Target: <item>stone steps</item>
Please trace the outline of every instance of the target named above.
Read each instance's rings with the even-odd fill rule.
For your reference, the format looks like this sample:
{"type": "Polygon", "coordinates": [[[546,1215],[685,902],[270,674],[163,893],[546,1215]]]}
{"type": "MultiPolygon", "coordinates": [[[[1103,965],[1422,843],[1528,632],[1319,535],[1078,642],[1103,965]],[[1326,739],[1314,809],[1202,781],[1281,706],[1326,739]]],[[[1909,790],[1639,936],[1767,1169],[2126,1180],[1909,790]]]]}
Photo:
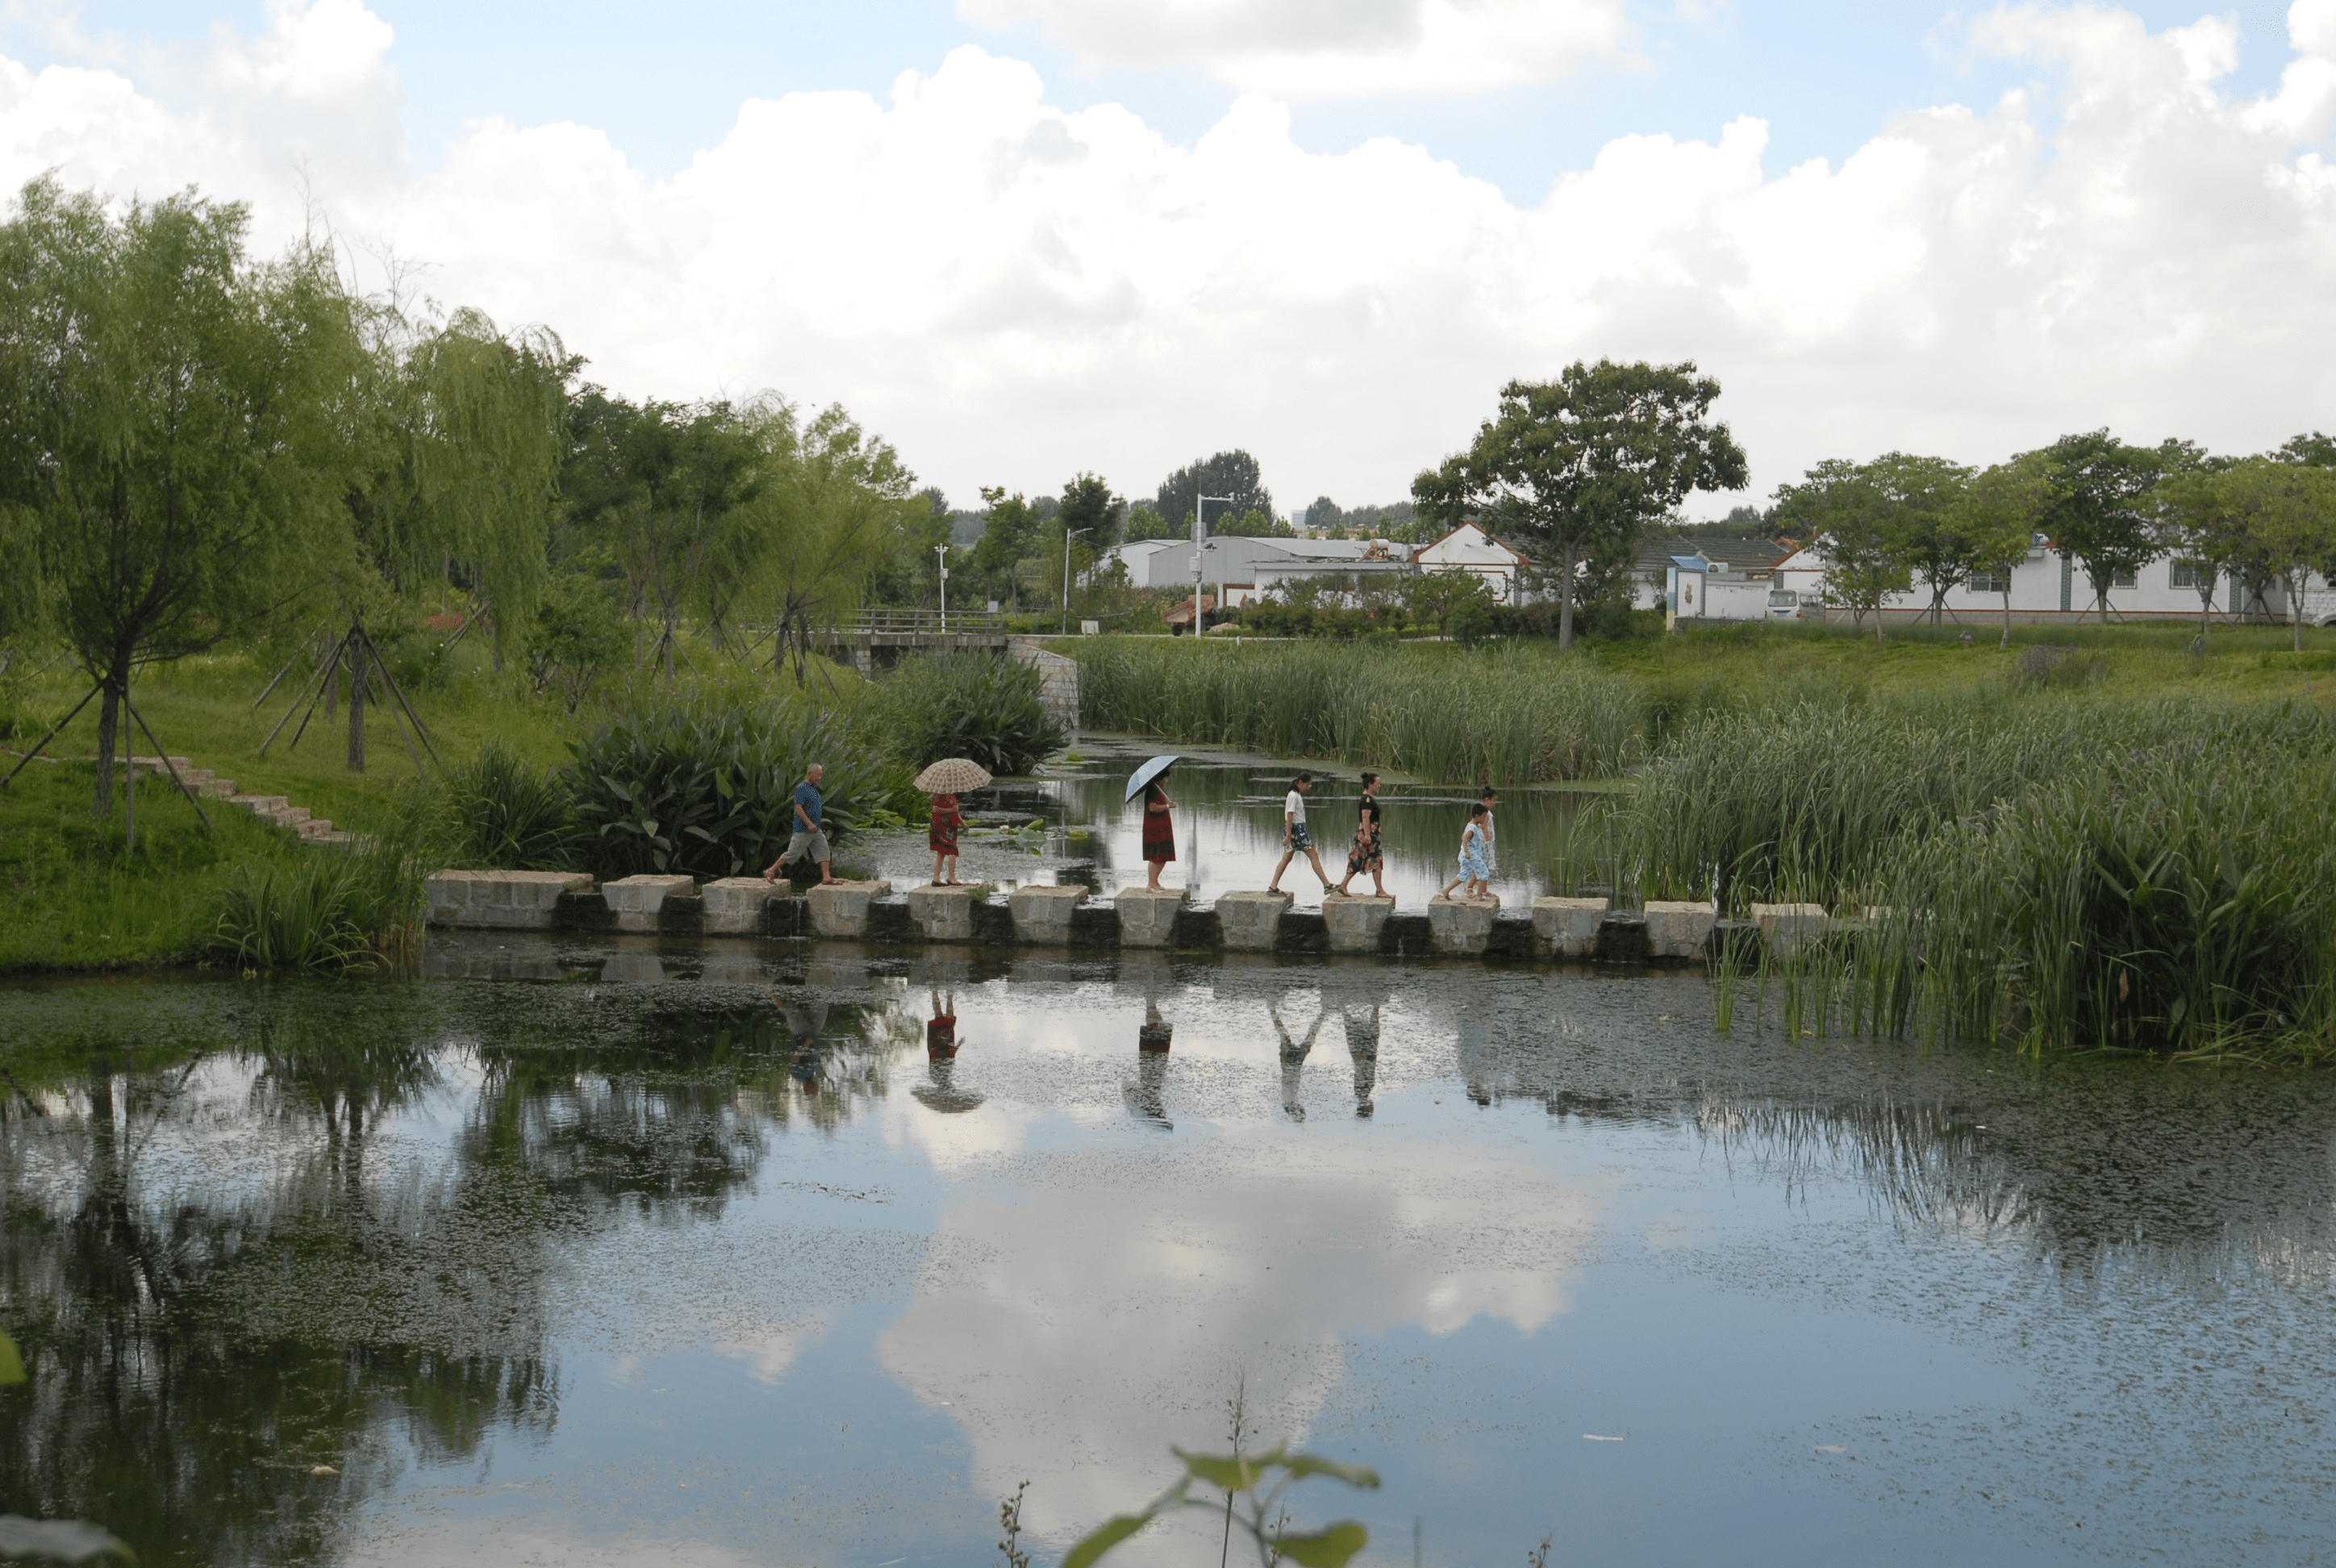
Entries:
{"type": "Polygon", "coordinates": [[[1432,900],[1425,909],[1402,910],[1391,897],[1332,898],[1319,909],[1298,910],[1287,894],[1229,891],[1211,904],[1195,904],[1176,890],[1124,889],[1110,901],[1080,887],[1024,887],[1004,895],[976,888],[913,887],[899,895],[884,881],[847,882],[803,891],[743,876],[700,883],[681,876],[636,876],[596,886],[581,874],[450,871],[433,880],[432,924],[689,936],[731,935],[855,940],[877,944],[968,943],[978,946],[1104,950],[1216,950],[1283,956],[1348,954],[1396,958],[1467,958],[1687,966],[1706,964],[1724,949],[1754,964],[1764,944],[1780,957],[1840,926],[1815,906],[1755,909],[1756,920],[1719,920],[1708,904],[1650,903],[1643,910],[1613,910],[1606,899],[1540,898],[1527,910],[1504,911],[1498,900],[1432,900]]]}

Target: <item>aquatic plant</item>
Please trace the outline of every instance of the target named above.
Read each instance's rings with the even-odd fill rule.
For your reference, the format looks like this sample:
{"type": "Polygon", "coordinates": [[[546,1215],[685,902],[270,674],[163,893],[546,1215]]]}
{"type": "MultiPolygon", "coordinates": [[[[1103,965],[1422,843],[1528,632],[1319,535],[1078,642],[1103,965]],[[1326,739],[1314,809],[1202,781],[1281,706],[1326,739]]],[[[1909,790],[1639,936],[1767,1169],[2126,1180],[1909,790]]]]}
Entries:
{"type": "Polygon", "coordinates": [[[1404,771],[1446,783],[1493,781],[1504,784],[1601,776],[1621,770],[1631,754],[1638,722],[1631,686],[1588,660],[1511,646],[1475,650],[1316,643],[1238,645],[1112,638],[1080,643],[1082,724],[1201,744],[1237,746],[1294,756],[1328,758],[1404,771]]]}
{"type": "Polygon", "coordinates": [[[913,770],[947,756],[965,756],[999,775],[1022,774],[1065,743],[1063,728],[1041,700],[1041,678],[1036,667],[979,653],[953,653],[906,658],[882,683],[882,716],[895,754],[913,770]]]}
{"type": "Polygon", "coordinates": [[[858,826],[878,771],[873,756],[830,713],[804,706],[768,702],[760,706],[657,706],[614,719],[572,747],[576,757],[559,774],[586,830],[579,854],[584,868],[605,879],[647,872],[671,872],[716,879],[759,870],[783,852],[792,833],[792,791],[810,763],[824,764],[825,823],[830,838],[846,836],[858,826]]]}
{"type": "Polygon", "coordinates": [[[1860,940],[1871,998],[1855,1010],[1876,1023],[1989,1038],[2009,1031],[2038,1047],[2139,1047],[2202,1055],[2263,1054],[2318,1058],[2336,1046],[2336,847],[2326,835],[2326,806],[2336,775],[2329,758],[2164,746],[2139,750],[2054,781],[2018,800],[1922,836],[1892,859],[1884,877],[1891,913],[1860,940]]]}
{"type": "Polygon", "coordinates": [[[1236,1526],[1251,1540],[1261,1568],[1287,1561],[1309,1568],[1341,1568],[1368,1544],[1368,1529],[1359,1521],[1341,1520],[1315,1531],[1292,1530],[1281,1500],[1290,1485],[1316,1476],[1328,1476],[1361,1489],[1377,1489],[1380,1479],[1369,1467],[1342,1465],[1309,1453],[1290,1454],[1286,1445],[1279,1444],[1260,1454],[1204,1455],[1172,1447],[1185,1473],[1140,1511],[1112,1517],[1072,1547],[1062,1560],[1062,1568],[1089,1568],[1114,1547],[1164,1514],[1188,1506],[1213,1513],[1223,1507],[1229,1531],[1236,1526]],[[1196,1485],[1227,1494],[1225,1503],[1190,1495],[1196,1485]]]}
{"type": "Polygon", "coordinates": [[[509,870],[569,870],[577,859],[582,830],[573,797],[552,770],[530,765],[500,739],[490,739],[473,757],[447,770],[445,779],[448,815],[454,842],[450,858],[461,865],[509,870]]]}

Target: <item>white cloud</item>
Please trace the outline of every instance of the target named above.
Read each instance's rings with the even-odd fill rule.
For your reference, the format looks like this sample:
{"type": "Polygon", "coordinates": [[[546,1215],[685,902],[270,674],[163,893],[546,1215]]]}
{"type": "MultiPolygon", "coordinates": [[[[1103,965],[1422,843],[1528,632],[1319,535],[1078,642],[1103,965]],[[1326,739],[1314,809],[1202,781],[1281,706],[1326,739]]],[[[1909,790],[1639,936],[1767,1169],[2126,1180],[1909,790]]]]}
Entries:
{"type": "MultiPolygon", "coordinates": [[[[2183,433],[2224,449],[2253,450],[2327,418],[2336,380],[2322,348],[2336,334],[2336,174],[2320,150],[2336,113],[2336,0],[2301,0],[2290,15],[2294,51],[2275,93],[2241,99],[2224,86],[2237,45],[2221,20],[2154,34],[2121,11],[2029,6],[1990,12],[1971,26],[1973,46],[2036,66],[2041,86],[1981,108],[1947,106],[1896,119],[1842,163],[1766,168],[1767,127],[1740,118],[1706,140],[1623,137],[1527,207],[1413,145],[1380,139],[1336,155],[1299,149],[1280,102],[1247,93],[1197,143],[1174,144],[1121,107],[1057,110],[1030,66],[966,47],[890,94],[803,93],[745,103],[728,134],[669,180],[651,180],[589,126],[474,124],[431,173],[406,164],[384,30],[350,0],[279,5],[258,39],[213,41],[201,75],[234,88],[177,110],[116,72],[0,64],[0,179],[61,167],[67,180],[151,195],[188,181],[253,201],[265,243],[298,231],[311,189],[348,239],[428,264],[431,291],[514,322],[549,322],[616,388],[681,397],[777,387],[799,398],[842,400],[959,498],[983,482],[1046,488],[1086,467],[1137,491],[1197,453],[1245,444],[1281,495],[1387,499],[1469,433],[1508,376],[1552,375],[1574,356],[1693,357],[1716,375],[1764,488],[1820,458],[1906,446],[1984,459],[2105,422],[2143,439],[2183,433]]],[[[1189,33],[1287,53],[1340,37],[1299,11],[1234,27],[1221,9],[1173,13],[1189,33]]],[[[1381,13],[1387,38],[1401,36],[1425,12],[1381,13]]]]}
{"type": "Polygon", "coordinates": [[[1197,63],[1220,79],[1241,87],[1288,95],[1323,96],[1484,91],[1547,81],[1624,45],[1630,31],[1621,0],[1159,0],[1142,5],[1112,0],[959,0],[959,14],[992,28],[1033,24],[1089,62],[1107,64],[1197,63]]]}

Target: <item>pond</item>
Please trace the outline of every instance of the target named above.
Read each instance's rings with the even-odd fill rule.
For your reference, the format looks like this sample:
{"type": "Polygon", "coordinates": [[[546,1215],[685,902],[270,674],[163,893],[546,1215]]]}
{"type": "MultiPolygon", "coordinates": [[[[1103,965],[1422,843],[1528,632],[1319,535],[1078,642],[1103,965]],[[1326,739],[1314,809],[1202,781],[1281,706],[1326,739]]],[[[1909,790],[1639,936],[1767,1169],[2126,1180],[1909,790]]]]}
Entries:
{"type": "MultiPolygon", "coordinates": [[[[1125,737],[1082,735],[1076,749],[1083,761],[1036,781],[1007,781],[968,799],[968,808],[987,828],[968,838],[962,876],[993,882],[1085,882],[1108,894],[1147,879],[1141,847],[1141,805],[1125,801],[1125,784],[1137,764],[1164,749],[1158,744],[1125,737]]],[[[1204,901],[1226,891],[1267,887],[1281,852],[1284,801],[1298,764],[1248,754],[1188,748],[1168,779],[1179,859],[1163,872],[1163,885],[1187,889],[1204,901]]],[[[1460,833],[1476,797],[1472,788],[1389,782],[1382,785],[1384,886],[1406,907],[1422,906],[1455,876],[1460,833]]],[[[1494,891],[1508,908],[1523,908],[1543,894],[1562,891],[1551,878],[1589,794],[1570,789],[1526,788],[1504,791],[1497,808],[1494,891]]],[[[1334,883],[1344,877],[1348,847],[1357,825],[1360,769],[1318,767],[1308,815],[1325,872],[1334,883]]],[[[920,832],[856,842],[844,857],[902,887],[929,880],[932,864],[920,832]]],[[[1318,905],[1321,890],[1300,858],[1281,879],[1300,907],[1318,905]]],[[[1368,893],[1372,879],[1361,874],[1348,891],[1368,893]]]]}
{"type": "MultiPolygon", "coordinates": [[[[570,945],[549,938],[436,936],[422,975],[381,982],[156,977],[0,989],[0,1320],[26,1345],[33,1383],[0,1392],[0,1510],[100,1520],[151,1563],[673,1563],[882,1567],[995,1560],[998,1500],[1024,1481],[1038,1562],[1171,1478],[1170,1444],[1222,1447],[1236,1389],[1252,1430],[1380,1470],[1381,1490],[1299,1489],[1299,1518],[1365,1520],[1374,1563],[1511,1563],[1552,1534],[1554,1563],[2313,1563],[2336,1559],[2336,1081],[1782,1037],[1743,1022],[1721,1037],[1706,980],[1521,968],[1065,957],[735,941],[570,945]]],[[[1134,1541],[1111,1562],[1200,1563],[1218,1541],[1199,1516],[1134,1541]]]]}

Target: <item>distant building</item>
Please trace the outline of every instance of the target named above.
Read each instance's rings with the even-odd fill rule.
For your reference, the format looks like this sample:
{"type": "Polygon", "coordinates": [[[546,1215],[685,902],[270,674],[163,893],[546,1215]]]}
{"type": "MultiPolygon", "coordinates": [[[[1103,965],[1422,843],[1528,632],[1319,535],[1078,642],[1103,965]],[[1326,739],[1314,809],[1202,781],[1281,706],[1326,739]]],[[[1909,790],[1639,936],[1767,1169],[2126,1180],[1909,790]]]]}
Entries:
{"type": "MultiPolygon", "coordinates": [[[[2011,618],[2023,624],[2097,618],[2102,614],[2085,565],[2039,533],[2009,574],[2011,618]]],[[[2189,567],[2162,557],[2112,583],[2105,598],[2110,620],[2193,620],[2201,613],[2200,595],[2189,567]]],[[[1779,593],[1791,595],[1796,613],[1845,615],[1845,609],[1825,605],[1822,539],[1779,563],[1776,575],[1779,593]]],[[[2225,618],[2287,620],[2290,612],[2284,587],[2275,582],[2242,589],[2226,577],[2215,582],[2208,597],[2211,614],[2225,618]]],[[[1942,621],[1982,622],[2004,614],[2004,579],[1984,574],[1950,589],[1943,600],[1942,621]]],[[[1886,621],[1907,621],[1930,614],[1931,590],[1918,579],[1910,591],[1891,596],[1882,606],[1886,621]]],[[[2317,574],[2309,579],[2303,597],[2304,618],[2314,625],[2336,620],[2336,592],[2317,574]]]]}
{"type": "MultiPolygon", "coordinates": [[[[1649,539],[1642,543],[1631,571],[1631,605],[1636,609],[1663,611],[1672,587],[1671,576],[1681,558],[1695,558],[1700,564],[1693,570],[1705,573],[1736,574],[1745,579],[1768,582],[1779,562],[1794,553],[1794,541],[1785,540],[1771,541],[1754,539],[1711,541],[1673,535],[1649,539]]],[[[1699,604],[1706,597],[1698,590],[1699,604]]]]}
{"type": "MultiPolygon", "coordinates": [[[[1319,538],[1275,538],[1219,535],[1200,547],[1205,593],[1212,599],[1221,593],[1228,609],[1252,603],[1294,580],[1322,576],[1399,574],[1409,569],[1404,547],[1385,541],[1319,538]]],[[[1194,545],[1188,540],[1149,541],[1116,546],[1105,554],[1124,563],[1131,586],[1141,589],[1192,589],[1194,545]]]]}
{"type": "Polygon", "coordinates": [[[1493,536],[1475,521],[1465,522],[1416,550],[1411,561],[1421,571],[1462,570],[1479,576],[1498,600],[1511,604],[1521,602],[1524,592],[1523,579],[1533,563],[1523,552],[1493,536]]]}

